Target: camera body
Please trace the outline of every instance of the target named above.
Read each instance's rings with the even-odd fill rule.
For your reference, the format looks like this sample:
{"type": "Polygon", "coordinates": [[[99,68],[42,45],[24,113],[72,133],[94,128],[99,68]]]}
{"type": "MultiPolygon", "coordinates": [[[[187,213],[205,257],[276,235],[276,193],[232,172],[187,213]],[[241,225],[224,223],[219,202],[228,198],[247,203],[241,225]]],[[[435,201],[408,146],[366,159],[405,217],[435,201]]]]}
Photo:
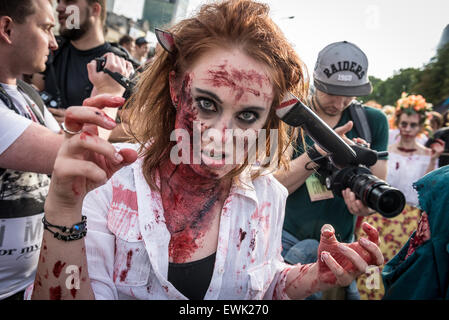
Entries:
{"type": "Polygon", "coordinates": [[[357,156],[355,162],[342,168],[337,167],[331,160],[325,157],[319,161],[320,166],[318,172],[320,181],[325,185],[327,189],[331,190],[335,196],[341,196],[344,189],[350,188],[363,203],[385,217],[390,218],[394,217],[401,213],[406,203],[403,193],[397,189],[392,187],[386,182],[374,176],[368,167],[374,165],[377,161],[378,156],[377,152],[359,145],[352,146],[357,156]]]}
{"type": "Polygon", "coordinates": [[[108,74],[110,76],[125,89],[125,94],[124,92],[123,97],[127,100],[129,99],[136,85],[135,81],[136,80],[132,78],[137,75],[136,74],[135,72],[131,77],[131,79],[129,79],[117,72],[111,72],[109,69],[105,68],[107,60],[106,57],[100,57],[95,59],[97,64],[96,65],[96,71],[99,72],[104,72],[108,74]]]}
{"type": "Polygon", "coordinates": [[[349,146],[343,139],[308,107],[290,92],[276,111],[277,116],[288,125],[295,127],[302,127],[309,137],[326,152],[328,156],[322,156],[313,147],[307,151],[312,161],[319,165],[318,172],[324,185],[337,196],[342,196],[341,192],[349,187],[363,203],[386,217],[390,218],[400,214],[405,206],[405,198],[401,191],[390,186],[386,182],[375,177],[368,168],[376,163],[379,156],[387,156],[388,152],[378,152],[357,144],[349,146]]]}

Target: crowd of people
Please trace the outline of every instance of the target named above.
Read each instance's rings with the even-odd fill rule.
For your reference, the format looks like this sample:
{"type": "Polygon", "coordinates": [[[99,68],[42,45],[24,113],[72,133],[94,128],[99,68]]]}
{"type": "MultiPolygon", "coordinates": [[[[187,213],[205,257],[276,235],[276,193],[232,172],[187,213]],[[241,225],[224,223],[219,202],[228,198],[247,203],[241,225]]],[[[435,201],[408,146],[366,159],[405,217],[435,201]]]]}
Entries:
{"type": "Polygon", "coordinates": [[[421,95],[402,93],[394,107],[357,101],[373,91],[368,76],[368,58],[358,45],[345,41],[331,43],[319,52],[313,76],[310,84],[307,69],[300,57],[300,47],[294,49],[269,16],[269,6],[249,0],[228,0],[206,4],[194,15],[163,31],[157,30],[158,48],[153,50],[146,39],[123,36],[117,44],[105,41],[106,0],[57,0],[57,18],[53,12],[53,0],[0,0],[0,131],[0,300],[45,299],[324,299],[449,299],[449,256],[446,247],[449,240],[442,227],[446,224],[448,169],[449,115],[436,113],[421,95]],[[339,138],[351,147],[358,146],[378,152],[379,157],[367,170],[404,194],[407,205],[394,219],[381,216],[348,186],[336,193],[326,187],[320,174],[324,159],[333,159],[319,139],[289,125],[278,113],[287,107],[300,108],[300,100],[339,138]],[[438,276],[428,276],[432,287],[423,296],[409,283],[415,279],[423,287],[426,279],[412,276],[418,271],[438,269],[438,276]],[[367,285],[367,268],[374,266],[382,271],[381,289],[367,285]],[[80,28],[68,27],[68,5],[79,6],[80,28]],[[52,33],[57,20],[60,26],[58,37],[52,33]],[[420,258],[431,253],[437,258],[430,261],[420,258]],[[412,280],[404,282],[399,273],[412,280]],[[253,150],[257,161],[250,161],[253,150]],[[119,82],[111,76],[119,73],[119,82]]]}

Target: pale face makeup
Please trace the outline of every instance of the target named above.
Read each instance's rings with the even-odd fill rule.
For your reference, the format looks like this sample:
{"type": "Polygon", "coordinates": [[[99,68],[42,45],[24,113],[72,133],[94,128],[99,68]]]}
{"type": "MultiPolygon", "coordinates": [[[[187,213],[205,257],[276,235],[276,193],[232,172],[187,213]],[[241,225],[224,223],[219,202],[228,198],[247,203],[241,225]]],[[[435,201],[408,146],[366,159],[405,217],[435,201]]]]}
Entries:
{"type": "Polygon", "coordinates": [[[422,128],[422,127],[419,123],[420,118],[418,114],[416,114],[408,115],[404,113],[400,115],[398,123],[398,127],[400,132],[400,135],[404,138],[409,139],[413,139],[418,135],[422,128]]]}
{"type": "Polygon", "coordinates": [[[207,52],[198,59],[186,72],[181,84],[177,85],[175,90],[172,90],[172,99],[177,102],[177,108],[176,129],[186,129],[189,133],[201,132],[200,152],[201,164],[196,164],[192,161],[191,166],[197,173],[211,175],[218,178],[224,176],[238,165],[228,157],[236,156],[236,141],[240,138],[247,141],[246,151],[252,146],[249,138],[252,134],[256,136],[264,126],[269,114],[273,99],[273,88],[267,67],[251,58],[237,49],[229,50],[215,49],[207,52]]]}

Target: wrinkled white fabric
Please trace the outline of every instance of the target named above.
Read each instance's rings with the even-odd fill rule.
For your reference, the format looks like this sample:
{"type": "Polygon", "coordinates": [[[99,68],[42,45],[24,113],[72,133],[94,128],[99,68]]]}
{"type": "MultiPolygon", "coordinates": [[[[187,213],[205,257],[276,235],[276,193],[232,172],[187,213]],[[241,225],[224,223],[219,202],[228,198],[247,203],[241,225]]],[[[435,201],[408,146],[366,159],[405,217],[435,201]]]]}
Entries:
{"type": "Polygon", "coordinates": [[[418,204],[418,195],[416,191],[413,187],[413,183],[425,175],[427,169],[430,162],[431,157],[426,155],[410,155],[406,156],[399,154],[390,152],[389,155],[387,177],[387,182],[392,186],[402,191],[406,199],[406,203],[416,207],[418,204]]]}
{"type": "MultiPolygon", "coordinates": [[[[86,248],[89,274],[96,299],[187,299],[167,280],[168,266],[168,249],[170,235],[165,223],[164,212],[160,193],[151,190],[145,180],[141,169],[142,159],[138,159],[134,164],[121,170],[114,175],[107,184],[89,193],[84,201],[83,214],[88,217],[88,233],[86,239],[86,248]]],[[[285,285],[286,275],[291,266],[285,264],[281,255],[281,238],[287,190],[271,174],[262,176],[251,182],[246,180],[247,187],[234,184],[221,212],[217,253],[213,274],[205,299],[281,299],[288,298],[285,293],[285,285]]]]}

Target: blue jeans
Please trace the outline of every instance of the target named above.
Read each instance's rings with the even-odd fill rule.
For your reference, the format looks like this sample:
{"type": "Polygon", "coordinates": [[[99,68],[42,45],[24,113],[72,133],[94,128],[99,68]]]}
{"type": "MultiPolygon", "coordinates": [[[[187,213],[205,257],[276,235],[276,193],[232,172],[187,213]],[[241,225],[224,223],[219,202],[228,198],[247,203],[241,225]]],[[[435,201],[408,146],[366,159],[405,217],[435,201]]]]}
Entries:
{"type": "MultiPolygon", "coordinates": [[[[295,264],[299,263],[304,264],[313,263],[317,261],[317,257],[319,242],[314,239],[306,239],[301,241],[299,240],[291,234],[284,230],[283,229],[282,238],[282,255],[287,263],[291,264],[295,264]]],[[[360,295],[358,291],[357,285],[355,279],[347,288],[345,286],[346,300],[360,300],[360,295]]],[[[322,297],[322,292],[318,292],[306,298],[306,300],[320,300],[322,297]]]]}

